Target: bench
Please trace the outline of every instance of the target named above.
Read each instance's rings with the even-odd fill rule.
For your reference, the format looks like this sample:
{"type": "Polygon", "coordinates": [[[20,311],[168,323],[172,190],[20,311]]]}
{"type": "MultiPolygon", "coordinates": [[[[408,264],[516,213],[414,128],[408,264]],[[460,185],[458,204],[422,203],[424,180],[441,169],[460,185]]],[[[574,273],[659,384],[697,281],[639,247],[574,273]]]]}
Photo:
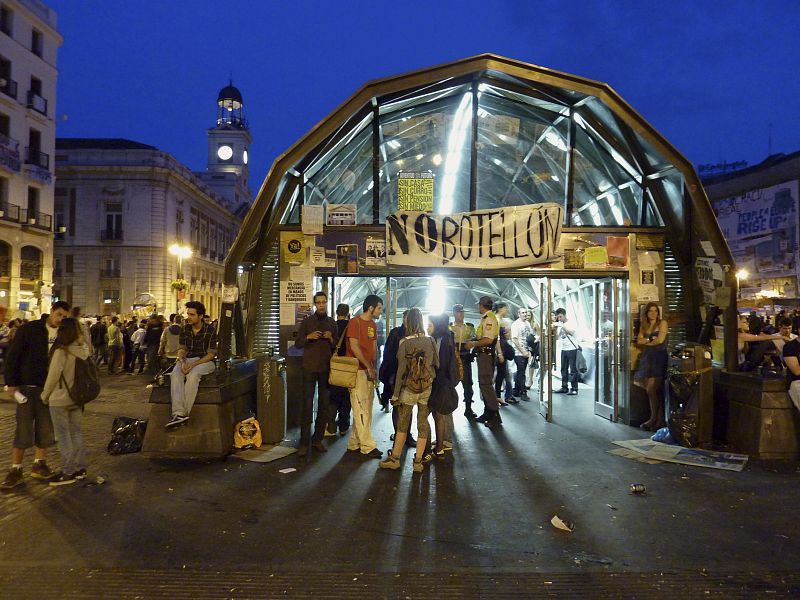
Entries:
{"type": "Polygon", "coordinates": [[[727,442],[737,450],[757,458],[766,459],[794,459],[800,456],[800,413],[789,398],[787,382],[782,378],[764,378],[752,373],[730,372],[721,369],[715,376],[715,395],[717,402],[727,405],[727,442]]]}
{"type": "Polygon", "coordinates": [[[144,455],[153,458],[220,458],[228,455],[233,447],[234,424],[255,413],[256,391],[256,360],[240,360],[232,362],[229,370],[218,368],[215,372],[201,378],[196,399],[191,412],[189,423],[167,432],[165,425],[171,418],[171,404],[169,376],[164,386],[153,388],[149,399],[150,411],[142,451],[144,455]]]}

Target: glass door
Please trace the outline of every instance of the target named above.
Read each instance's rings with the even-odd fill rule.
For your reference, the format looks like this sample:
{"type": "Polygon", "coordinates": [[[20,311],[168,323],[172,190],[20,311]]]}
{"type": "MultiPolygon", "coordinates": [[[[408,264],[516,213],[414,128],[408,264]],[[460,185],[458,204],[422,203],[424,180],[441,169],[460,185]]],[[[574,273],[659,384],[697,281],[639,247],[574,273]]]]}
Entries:
{"type": "Polygon", "coordinates": [[[628,286],[627,280],[619,278],[598,279],[595,285],[595,353],[596,359],[595,370],[597,374],[595,393],[595,414],[615,422],[619,419],[620,393],[627,394],[628,379],[624,367],[627,363],[627,329],[629,311],[628,286]]]}

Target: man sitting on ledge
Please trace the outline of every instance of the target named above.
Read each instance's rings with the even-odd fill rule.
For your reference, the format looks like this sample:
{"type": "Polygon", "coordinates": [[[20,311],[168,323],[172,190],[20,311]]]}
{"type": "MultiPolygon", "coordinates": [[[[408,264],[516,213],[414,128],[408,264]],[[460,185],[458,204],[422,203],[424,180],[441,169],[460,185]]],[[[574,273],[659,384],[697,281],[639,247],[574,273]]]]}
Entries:
{"type": "Polygon", "coordinates": [[[213,326],[202,323],[206,308],[202,303],[195,301],[186,302],[186,324],[182,330],[180,336],[177,362],[171,373],[171,393],[172,419],[165,425],[168,430],[188,422],[190,412],[195,401],[201,377],[214,372],[215,368],[214,360],[217,350],[217,336],[213,326]]]}

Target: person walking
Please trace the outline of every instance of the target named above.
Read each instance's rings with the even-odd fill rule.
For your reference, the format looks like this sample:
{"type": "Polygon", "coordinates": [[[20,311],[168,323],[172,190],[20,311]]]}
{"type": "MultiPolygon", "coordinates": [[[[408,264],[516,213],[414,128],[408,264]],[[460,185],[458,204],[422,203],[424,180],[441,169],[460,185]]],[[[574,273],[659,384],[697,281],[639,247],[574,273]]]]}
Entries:
{"type": "Polygon", "coordinates": [[[53,474],[46,462],[47,450],[55,444],[53,425],[50,412],[42,401],[41,396],[48,374],[48,351],[56,341],[59,324],[69,313],[70,306],[67,302],[59,301],[53,304],[49,315],[43,315],[41,319],[27,323],[20,327],[8,349],[4,372],[8,395],[16,404],[16,425],[11,456],[11,467],[0,489],[9,490],[23,483],[23,460],[26,449],[35,446],[34,462],[31,472],[33,478],[44,481],[51,480],[53,474]]]}
{"type": "Polygon", "coordinates": [[[104,321],[104,318],[98,315],[94,324],[90,327],[91,341],[94,353],[94,359],[97,365],[108,364],[108,348],[107,327],[104,321]]]}
{"type": "MultiPolygon", "coordinates": [[[[330,399],[331,409],[329,415],[329,422],[324,436],[335,436],[338,427],[339,434],[344,435],[348,430],[350,426],[350,413],[351,409],[348,389],[338,386],[330,386],[330,399]]],[[[347,328],[350,318],[350,307],[346,304],[341,303],[337,306],[336,313],[336,323],[337,327],[336,340],[341,340],[347,328]]],[[[347,350],[346,344],[341,344],[338,348],[337,354],[345,357],[347,350]]]]}
{"type": "Polygon", "coordinates": [[[142,320],[134,333],[131,337],[131,341],[133,345],[135,358],[134,363],[131,364],[131,369],[128,374],[133,374],[135,363],[137,360],[139,365],[138,374],[142,374],[145,368],[146,346],[144,345],[144,341],[146,333],[146,321],[142,320]]]}
{"type": "Polygon", "coordinates": [[[146,349],[147,367],[150,374],[156,376],[160,370],[159,348],[162,335],[164,329],[163,324],[163,317],[160,315],[154,315],[149,321],[146,330],[144,342],[146,349]]]}
{"type": "Polygon", "coordinates": [[[350,390],[350,398],[353,415],[353,426],[347,449],[352,452],[360,451],[362,455],[372,458],[382,458],[382,452],[378,450],[371,429],[373,400],[375,393],[375,383],[377,379],[377,330],[375,321],[381,314],[383,306],[382,299],[376,295],[368,295],[364,300],[361,314],[350,320],[346,332],[347,356],[358,358],[359,364],[355,387],[350,390]]]}
{"type": "Polygon", "coordinates": [[[118,363],[122,360],[123,338],[121,329],[121,325],[117,316],[111,317],[111,324],[108,328],[108,339],[109,355],[108,370],[109,374],[115,374],[120,366],[118,363]]]}
{"type": "Polygon", "coordinates": [[[400,342],[398,352],[398,371],[392,401],[393,406],[397,406],[399,410],[398,427],[393,447],[386,459],[379,464],[379,468],[396,470],[400,468],[400,453],[406,441],[407,432],[411,424],[413,408],[417,406],[417,436],[416,453],[413,460],[413,473],[421,473],[424,469],[423,458],[430,435],[428,400],[439,363],[437,350],[432,338],[425,335],[422,313],[416,308],[411,308],[406,318],[406,335],[400,342]]]}
{"type": "Polygon", "coordinates": [[[315,312],[303,320],[298,329],[295,347],[304,349],[302,362],[303,386],[304,395],[301,411],[301,432],[298,456],[307,456],[310,445],[316,452],[325,453],[327,449],[322,442],[330,408],[330,390],[328,381],[330,373],[330,361],[338,342],[336,321],[327,314],[328,301],[327,295],[320,291],[313,296],[315,312]],[[317,413],[312,437],[311,431],[315,388],[317,392],[317,413]]]}
{"type": "Polygon", "coordinates": [[[470,349],[476,349],[477,355],[479,386],[482,399],[484,403],[484,413],[475,420],[491,428],[500,425],[502,421],[499,411],[499,401],[494,389],[494,363],[496,351],[496,346],[499,333],[499,324],[492,310],[493,302],[489,296],[482,296],[479,301],[479,310],[482,316],[481,321],[476,331],[477,340],[468,342],[464,344],[470,349]]]}
{"type": "Polygon", "coordinates": [[[63,463],[62,470],[55,475],[49,486],[60,486],[72,484],[86,477],[87,462],[81,424],[84,410],[73,402],[69,390],[74,386],[76,358],[87,359],[90,355],[77,319],[67,317],[61,321],[55,341],[49,352],[50,362],[47,377],[42,394],[42,402],[48,406],[63,463]]]}

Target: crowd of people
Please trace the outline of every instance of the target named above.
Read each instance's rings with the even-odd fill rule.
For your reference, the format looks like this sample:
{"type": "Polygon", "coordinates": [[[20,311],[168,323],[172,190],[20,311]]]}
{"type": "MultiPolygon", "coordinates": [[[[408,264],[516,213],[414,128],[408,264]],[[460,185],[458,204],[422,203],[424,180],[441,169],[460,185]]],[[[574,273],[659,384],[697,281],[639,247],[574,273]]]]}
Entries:
{"type": "Polygon", "coordinates": [[[213,372],[216,352],[216,322],[210,321],[201,302],[186,302],[185,318],[176,314],[169,315],[169,325],[160,314],[138,321],[131,319],[123,322],[118,316],[89,318],[81,316],[81,309],[59,300],[52,305],[50,313],[34,320],[5,324],[0,329],[5,384],[8,397],[16,403],[16,425],[11,454],[11,465],[0,489],[8,491],[24,483],[23,460],[27,449],[35,449],[31,477],[54,486],[68,485],[85,478],[87,473],[86,455],[81,425],[83,406],[77,394],[76,378],[79,364],[88,365],[95,376],[100,365],[106,365],[109,374],[133,373],[138,363],[138,373],[156,374],[171,368],[172,419],[167,425],[168,429],[186,423],[197,393],[199,379],[205,374],[213,372]],[[53,472],[47,463],[47,453],[57,442],[62,459],[62,469],[53,472]]]}
{"type": "MultiPolygon", "coordinates": [[[[413,472],[421,472],[432,459],[444,459],[453,448],[453,412],[459,397],[456,387],[460,386],[465,418],[493,429],[502,424],[500,407],[530,400],[528,393],[533,384],[539,364],[540,328],[531,322],[532,312],[524,307],[517,310],[513,322],[507,304],[485,296],[480,298],[477,307],[481,317],[477,326],[465,321],[465,307],[460,304],[454,304],[452,314],[429,314],[427,327],[420,309],[412,308],[403,313],[402,324],[388,332],[379,362],[379,334],[376,322],[383,310],[382,298],[371,294],[364,300],[360,314],[351,318],[348,304],[337,305],[335,320],[328,315],[328,298],[324,292],[314,294],[314,312],[299,325],[295,346],[302,349],[303,394],[299,454],[305,457],[310,451],[327,452],[324,437],[349,434],[347,450],[369,458],[382,459],[379,466],[385,469],[399,469],[403,447],[414,448],[413,472]],[[383,411],[392,411],[393,445],[386,455],[378,449],[372,430],[373,405],[376,395],[383,411]],[[330,361],[334,354],[356,358],[358,367],[353,388],[344,388],[329,384],[330,361]],[[474,411],[474,363],[477,371],[477,385],[483,408],[481,415],[474,411]],[[416,440],[410,430],[415,407],[417,422],[416,440]],[[317,420],[312,423],[315,393],[318,399],[317,420]]],[[[575,380],[570,393],[577,390],[577,373],[567,345],[575,333],[562,308],[553,317],[552,327],[560,341],[563,382],[575,380]]]]}

